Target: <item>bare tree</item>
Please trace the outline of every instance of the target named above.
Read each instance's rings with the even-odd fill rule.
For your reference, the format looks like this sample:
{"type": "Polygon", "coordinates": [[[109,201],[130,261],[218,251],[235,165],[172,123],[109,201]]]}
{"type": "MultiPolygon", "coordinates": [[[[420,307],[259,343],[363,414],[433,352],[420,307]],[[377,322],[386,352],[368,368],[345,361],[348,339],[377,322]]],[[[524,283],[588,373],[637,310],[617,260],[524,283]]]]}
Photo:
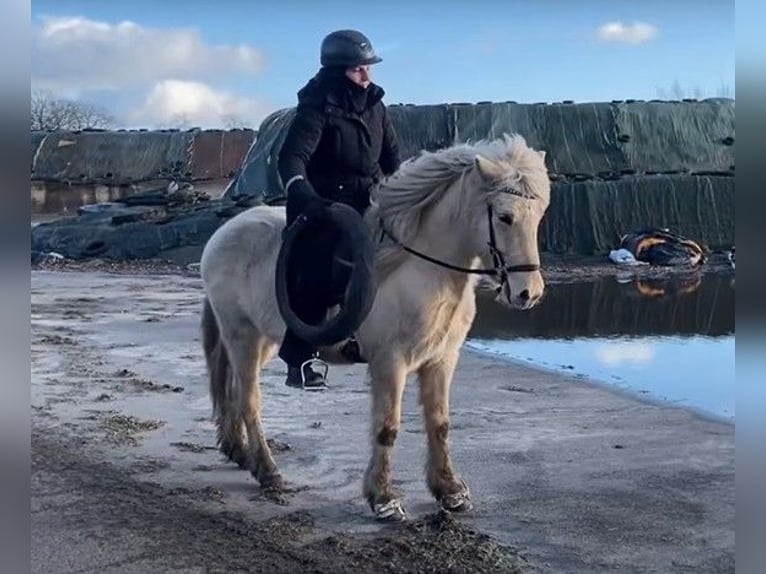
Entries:
{"type": "Polygon", "coordinates": [[[221,117],[222,124],[225,129],[251,129],[252,127],[249,122],[237,114],[233,113],[223,114],[221,117]]]}
{"type": "Polygon", "coordinates": [[[191,129],[192,126],[191,121],[187,113],[181,112],[172,115],[163,125],[163,129],[169,129],[186,130],[191,129]]]}
{"type": "Polygon", "coordinates": [[[734,96],[733,90],[731,86],[727,84],[722,82],[722,83],[717,92],[717,96],[723,98],[733,98],[734,96]]]}
{"type": "MultiPolygon", "coordinates": [[[[657,87],[657,98],[667,100],[667,99],[680,100],[688,98],[693,98],[699,100],[707,97],[700,86],[696,86],[690,90],[683,87],[676,78],[669,90],[657,87]]],[[[733,90],[728,84],[722,83],[716,93],[716,97],[727,98],[733,98],[733,90]]]]}
{"type": "Polygon", "coordinates": [[[113,127],[115,122],[113,116],[102,107],[84,102],[59,98],[49,92],[37,90],[31,93],[31,130],[37,131],[100,129],[107,129],[113,127]]]}
{"type": "Polygon", "coordinates": [[[676,78],[673,83],[670,89],[671,95],[674,99],[680,100],[687,97],[685,89],[681,85],[678,79],[676,78]]]}

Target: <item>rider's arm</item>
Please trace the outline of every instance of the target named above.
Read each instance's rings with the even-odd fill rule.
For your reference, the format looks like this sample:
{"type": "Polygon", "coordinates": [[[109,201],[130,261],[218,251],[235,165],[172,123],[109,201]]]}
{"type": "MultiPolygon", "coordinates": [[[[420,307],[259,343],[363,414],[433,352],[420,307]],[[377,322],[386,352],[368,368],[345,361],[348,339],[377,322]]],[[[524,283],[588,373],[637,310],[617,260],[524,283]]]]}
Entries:
{"type": "Polygon", "coordinates": [[[313,107],[303,105],[299,105],[279,153],[277,168],[281,179],[285,186],[285,193],[290,194],[291,192],[305,196],[306,202],[319,197],[308,180],[307,171],[307,166],[320,141],[325,122],[325,118],[321,111],[313,107]]]}

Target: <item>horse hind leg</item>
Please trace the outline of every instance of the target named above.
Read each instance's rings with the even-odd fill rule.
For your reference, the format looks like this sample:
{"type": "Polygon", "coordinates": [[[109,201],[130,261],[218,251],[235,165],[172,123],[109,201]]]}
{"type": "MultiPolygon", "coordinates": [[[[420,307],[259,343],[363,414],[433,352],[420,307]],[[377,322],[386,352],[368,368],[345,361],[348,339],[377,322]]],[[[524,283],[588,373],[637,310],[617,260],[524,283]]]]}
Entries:
{"type": "Polygon", "coordinates": [[[202,341],[209,377],[209,386],[213,407],[214,417],[217,428],[217,443],[221,452],[230,460],[236,463],[242,468],[247,468],[246,459],[246,431],[241,419],[238,415],[238,409],[234,399],[233,381],[231,367],[226,349],[221,338],[217,320],[207,297],[203,305],[201,325],[202,335],[202,341]]]}
{"type": "MultiPolygon", "coordinates": [[[[228,389],[226,399],[226,407],[218,427],[220,450],[226,455],[228,459],[236,463],[241,469],[246,470],[250,469],[250,462],[248,458],[249,446],[249,435],[243,416],[239,398],[239,394],[234,386],[234,378],[230,375],[228,379],[228,389]]],[[[276,352],[276,346],[263,337],[253,345],[255,366],[253,370],[254,381],[253,386],[260,395],[260,371],[263,366],[276,352]]]]}
{"type": "Polygon", "coordinates": [[[268,341],[249,323],[240,322],[238,328],[231,333],[224,333],[228,353],[231,361],[232,377],[232,407],[231,412],[236,413],[230,420],[233,426],[224,427],[230,431],[229,437],[243,445],[248,468],[264,489],[283,489],[284,483],[265,437],[260,416],[261,406],[260,371],[263,365],[273,353],[275,348],[274,344],[268,341]]]}
{"type": "Polygon", "coordinates": [[[403,521],[406,517],[401,501],[401,496],[392,488],[391,465],[392,452],[400,426],[402,397],[407,375],[402,367],[384,376],[373,374],[372,379],[372,453],[364,479],[363,493],[368,503],[378,519],[389,521],[403,521]]]}
{"type": "Polygon", "coordinates": [[[225,407],[217,419],[218,433],[218,442],[220,451],[231,461],[235,463],[243,470],[248,470],[247,443],[248,445],[247,431],[241,416],[236,394],[233,385],[233,378],[230,373],[228,380],[228,387],[225,399],[225,407]]]}
{"type": "Polygon", "coordinates": [[[457,360],[457,353],[438,363],[427,364],[419,369],[420,397],[426,429],[428,450],[426,466],[426,479],[429,490],[445,510],[454,511],[467,511],[472,508],[469,489],[464,481],[455,474],[450,458],[448,445],[449,423],[449,396],[452,378],[457,360]]]}

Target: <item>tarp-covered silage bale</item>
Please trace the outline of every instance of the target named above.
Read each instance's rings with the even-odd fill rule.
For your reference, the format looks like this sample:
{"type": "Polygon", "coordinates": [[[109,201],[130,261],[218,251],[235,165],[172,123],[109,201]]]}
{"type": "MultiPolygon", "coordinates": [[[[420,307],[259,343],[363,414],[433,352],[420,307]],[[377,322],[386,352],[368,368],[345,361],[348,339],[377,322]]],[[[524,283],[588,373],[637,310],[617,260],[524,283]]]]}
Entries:
{"type": "Polygon", "coordinates": [[[48,134],[48,132],[38,131],[31,131],[31,158],[32,166],[34,166],[35,158],[36,157],[41,144],[45,138],[48,134]]]}
{"type": "Polygon", "coordinates": [[[735,178],[703,175],[673,174],[623,178],[610,181],[591,181],[558,183],[552,191],[551,204],[543,220],[540,231],[541,248],[547,251],[586,254],[605,253],[619,245],[621,234],[649,226],[655,226],[670,229],[714,249],[734,245],[735,178]]]}
{"type": "Polygon", "coordinates": [[[223,196],[235,198],[245,196],[262,198],[267,201],[283,195],[283,186],[277,172],[276,165],[279,151],[287,133],[287,129],[295,114],[295,109],[291,108],[272,113],[264,119],[259,127],[257,136],[243,161],[238,174],[234,177],[225,190],[223,196]]]}
{"type": "Polygon", "coordinates": [[[195,134],[190,131],[134,131],[130,132],[98,131],[68,132],[51,132],[42,142],[33,165],[32,180],[80,183],[126,183],[170,177],[174,174],[179,174],[185,169],[195,134]]]}
{"type": "MultiPolygon", "coordinates": [[[[546,162],[554,180],[552,204],[547,217],[544,247],[549,250],[588,253],[603,252],[614,246],[620,234],[639,226],[662,225],[707,244],[722,245],[733,243],[734,100],[712,99],[696,102],[638,102],[534,104],[498,103],[389,106],[391,118],[399,137],[403,160],[414,156],[421,150],[435,150],[457,143],[495,138],[512,131],[523,135],[531,146],[547,151],[546,162]],[[659,179],[654,174],[676,174],[680,177],[659,179]],[[707,174],[707,179],[699,179],[694,173],[707,174]]],[[[283,198],[283,187],[276,168],[278,154],[295,111],[291,108],[274,113],[265,120],[239,174],[224,194],[229,197],[256,196],[268,202],[283,198]]]]}

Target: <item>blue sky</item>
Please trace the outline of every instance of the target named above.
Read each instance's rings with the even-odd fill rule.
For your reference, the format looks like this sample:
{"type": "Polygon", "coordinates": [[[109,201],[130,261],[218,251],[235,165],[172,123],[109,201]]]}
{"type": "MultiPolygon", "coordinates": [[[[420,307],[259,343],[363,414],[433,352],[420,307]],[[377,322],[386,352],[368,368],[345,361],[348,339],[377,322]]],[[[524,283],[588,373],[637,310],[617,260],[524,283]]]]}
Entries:
{"type": "Polygon", "coordinates": [[[356,28],[367,34],[384,61],[373,69],[373,80],[384,87],[388,104],[494,101],[608,101],[612,99],[672,97],[674,84],[691,96],[734,95],[735,61],[734,0],[638,0],[520,0],[516,1],[384,0],[373,2],[288,0],[188,2],[36,0],[32,1],[32,86],[105,105],[127,126],[159,127],[182,119],[195,125],[213,126],[226,113],[256,126],[269,112],[295,104],[295,92],[317,71],[320,39],[334,28],[356,28]],[[117,28],[125,20],[135,25],[117,28]]]}

